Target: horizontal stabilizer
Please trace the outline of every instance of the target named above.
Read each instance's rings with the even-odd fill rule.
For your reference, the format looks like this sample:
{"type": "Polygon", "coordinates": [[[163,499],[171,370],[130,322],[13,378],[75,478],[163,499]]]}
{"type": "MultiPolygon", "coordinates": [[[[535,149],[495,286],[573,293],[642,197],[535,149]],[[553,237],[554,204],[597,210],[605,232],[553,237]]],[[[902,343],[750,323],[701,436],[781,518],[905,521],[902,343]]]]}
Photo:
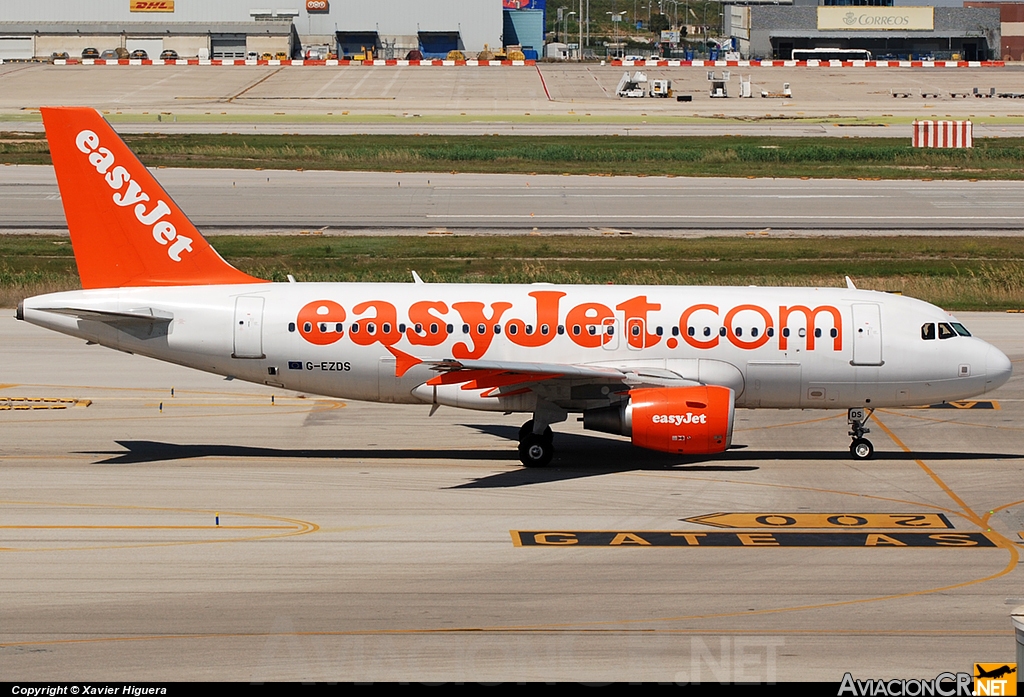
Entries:
{"type": "Polygon", "coordinates": [[[143,340],[166,335],[168,331],[168,326],[173,320],[173,315],[168,312],[152,308],[135,309],[123,312],[115,312],[80,308],[60,307],[58,308],[36,308],[40,311],[63,315],[76,318],[82,320],[99,322],[143,340]]]}

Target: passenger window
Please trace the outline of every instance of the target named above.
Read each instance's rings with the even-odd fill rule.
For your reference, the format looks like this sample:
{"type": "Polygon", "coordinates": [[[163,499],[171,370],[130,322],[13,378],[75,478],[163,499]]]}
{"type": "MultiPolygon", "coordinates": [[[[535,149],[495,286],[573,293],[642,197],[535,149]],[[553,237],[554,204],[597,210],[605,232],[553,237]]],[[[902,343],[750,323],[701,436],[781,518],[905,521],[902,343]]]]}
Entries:
{"type": "Polygon", "coordinates": [[[934,340],[936,335],[935,332],[935,323],[927,323],[921,326],[921,338],[924,340],[934,340]]]}
{"type": "Polygon", "coordinates": [[[291,332],[295,332],[296,328],[296,326],[294,322],[288,324],[288,331],[291,332]]]}
{"type": "Polygon", "coordinates": [[[952,328],[948,323],[938,323],[938,335],[939,339],[946,339],[951,338],[956,336],[956,334],[952,328]]]}

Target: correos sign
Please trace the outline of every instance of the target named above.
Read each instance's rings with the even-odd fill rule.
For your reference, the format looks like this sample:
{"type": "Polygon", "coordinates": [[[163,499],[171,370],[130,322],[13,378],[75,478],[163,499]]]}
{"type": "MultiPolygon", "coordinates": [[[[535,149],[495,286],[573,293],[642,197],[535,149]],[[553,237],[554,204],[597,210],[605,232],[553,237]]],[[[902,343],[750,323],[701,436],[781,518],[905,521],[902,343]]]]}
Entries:
{"type": "Polygon", "coordinates": [[[934,7],[888,7],[818,6],[817,11],[817,30],[852,30],[867,31],[890,30],[934,30],[934,7]]]}

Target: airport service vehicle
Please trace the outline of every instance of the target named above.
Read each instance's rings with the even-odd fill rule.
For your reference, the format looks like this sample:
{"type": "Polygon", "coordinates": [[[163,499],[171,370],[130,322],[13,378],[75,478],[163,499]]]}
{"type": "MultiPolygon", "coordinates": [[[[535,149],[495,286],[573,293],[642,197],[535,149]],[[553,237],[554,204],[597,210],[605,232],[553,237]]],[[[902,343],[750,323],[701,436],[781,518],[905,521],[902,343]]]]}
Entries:
{"type": "Polygon", "coordinates": [[[854,458],[869,458],[873,451],[865,426],[874,408],[911,406],[975,396],[1005,384],[1012,370],[1008,358],[937,307],[912,298],[853,288],[795,288],[456,284],[394,283],[270,283],[243,273],[224,262],[95,109],[43,107],[42,112],[83,289],[28,298],[18,306],[18,319],[116,349],[274,387],[348,399],[452,407],[533,415],[520,430],[519,456],[526,466],[545,466],[554,453],[551,426],[579,413],[586,428],[630,437],[636,446],[688,456],[716,455],[730,447],[736,408],[847,409],[854,458]]]}

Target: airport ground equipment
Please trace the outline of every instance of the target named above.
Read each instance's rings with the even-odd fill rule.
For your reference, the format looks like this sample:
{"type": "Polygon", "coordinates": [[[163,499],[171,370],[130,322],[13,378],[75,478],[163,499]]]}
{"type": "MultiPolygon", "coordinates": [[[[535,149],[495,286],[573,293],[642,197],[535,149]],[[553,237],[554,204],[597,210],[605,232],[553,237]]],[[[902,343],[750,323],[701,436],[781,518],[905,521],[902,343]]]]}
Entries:
{"type": "Polygon", "coordinates": [[[727,88],[727,84],[730,80],[732,74],[727,70],[722,72],[721,78],[713,71],[708,71],[707,76],[708,80],[711,84],[709,94],[713,98],[724,98],[728,97],[727,88]]]}
{"type": "Polygon", "coordinates": [[[627,70],[620,79],[616,89],[616,95],[619,97],[642,98],[646,95],[646,89],[643,87],[648,81],[646,74],[640,71],[636,71],[631,77],[627,70]]]}
{"type": "Polygon", "coordinates": [[[673,96],[671,80],[659,79],[650,81],[650,96],[653,97],[670,98],[673,96]]]}
{"type": "Polygon", "coordinates": [[[792,92],[790,87],[790,83],[787,82],[783,84],[783,88],[781,92],[771,92],[763,89],[761,93],[762,98],[792,98],[792,92]]]}

